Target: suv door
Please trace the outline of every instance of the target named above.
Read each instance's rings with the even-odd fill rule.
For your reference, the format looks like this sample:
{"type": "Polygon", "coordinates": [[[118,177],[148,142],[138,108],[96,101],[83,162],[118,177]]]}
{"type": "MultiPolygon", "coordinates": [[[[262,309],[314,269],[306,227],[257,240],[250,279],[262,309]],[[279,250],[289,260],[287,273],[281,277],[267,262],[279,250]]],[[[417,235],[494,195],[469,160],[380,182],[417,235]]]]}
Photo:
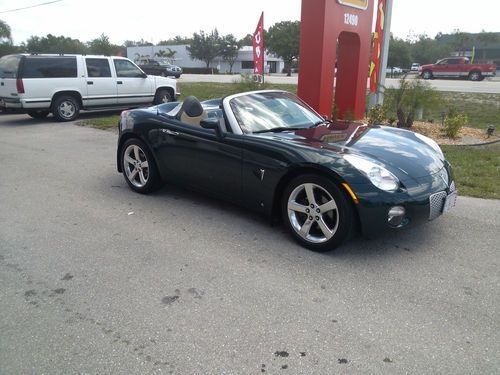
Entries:
{"type": "Polygon", "coordinates": [[[117,104],[117,97],[118,93],[117,88],[116,79],[112,77],[109,58],[95,58],[85,57],[86,75],[87,95],[83,101],[85,107],[104,106],[111,106],[117,104]]]}
{"type": "Polygon", "coordinates": [[[113,61],[116,74],[117,91],[118,95],[117,100],[117,104],[131,104],[152,103],[154,99],[153,83],[142,70],[141,70],[134,64],[130,60],[113,58],[113,61]]]}

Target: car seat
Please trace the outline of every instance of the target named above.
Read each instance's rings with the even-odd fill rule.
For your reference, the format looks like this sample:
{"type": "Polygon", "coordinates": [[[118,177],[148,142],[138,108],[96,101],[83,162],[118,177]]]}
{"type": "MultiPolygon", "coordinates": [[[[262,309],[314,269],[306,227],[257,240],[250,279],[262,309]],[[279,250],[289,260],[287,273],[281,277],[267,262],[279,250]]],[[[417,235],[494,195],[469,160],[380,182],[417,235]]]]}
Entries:
{"type": "Polygon", "coordinates": [[[179,111],[176,115],[176,119],[184,123],[200,127],[200,121],[208,118],[207,112],[203,108],[200,102],[197,98],[193,96],[188,96],[184,101],[179,111]]]}

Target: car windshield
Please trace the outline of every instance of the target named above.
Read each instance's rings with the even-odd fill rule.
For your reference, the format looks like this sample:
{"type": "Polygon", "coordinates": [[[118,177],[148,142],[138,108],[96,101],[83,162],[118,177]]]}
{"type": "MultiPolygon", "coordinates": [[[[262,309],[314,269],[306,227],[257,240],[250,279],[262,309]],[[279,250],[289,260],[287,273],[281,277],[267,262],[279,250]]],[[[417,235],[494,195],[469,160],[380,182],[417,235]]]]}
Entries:
{"type": "Polygon", "coordinates": [[[234,115],[239,125],[244,132],[259,132],[302,128],[309,128],[324,122],[324,119],[314,112],[302,101],[292,94],[284,92],[259,92],[235,97],[229,102],[234,115]]]}

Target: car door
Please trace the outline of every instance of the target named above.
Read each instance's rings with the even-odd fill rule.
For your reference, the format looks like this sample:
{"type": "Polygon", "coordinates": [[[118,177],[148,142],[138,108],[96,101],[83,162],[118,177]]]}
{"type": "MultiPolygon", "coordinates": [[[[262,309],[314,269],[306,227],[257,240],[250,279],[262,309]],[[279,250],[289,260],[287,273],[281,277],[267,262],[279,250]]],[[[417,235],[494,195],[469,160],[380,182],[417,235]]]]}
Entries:
{"type": "Polygon", "coordinates": [[[459,77],[464,67],[463,64],[461,67],[461,63],[462,59],[458,58],[454,58],[452,59],[448,59],[447,74],[448,76],[453,77],[459,77]]]}
{"type": "Polygon", "coordinates": [[[113,63],[116,73],[117,95],[117,103],[126,105],[152,103],[154,98],[153,84],[146,74],[130,61],[126,59],[113,58],[113,63]]]}
{"type": "Polygon", "coordinates": [[[116,79],[112,76],[109,58],[102,57],[102,58],[87,57],[83,60],[85,61],[86,79],[87,95],[83,100],[84,107],[112,106],[117,104],[117,88],[116,79]]]}
{"type": "Polygon", "coordinates": [[[447,76],[448,63],[448,59],[443,59],[433,66],[432,72],[434,77],[442,77],[447,76]]]}
{"type": "Polygon", "coordinates": [[[163,166],[172,180],[191,187],[197,190],[201,190],[229,201],[240,202],[242,187],[241,181],[242,161],[242,136],[229,133],[223,138],[217,137],[214,130],[188,125],[172,119],[171,124],[165,124],[160,127],[158,137],[158,151],[163,166]]]}

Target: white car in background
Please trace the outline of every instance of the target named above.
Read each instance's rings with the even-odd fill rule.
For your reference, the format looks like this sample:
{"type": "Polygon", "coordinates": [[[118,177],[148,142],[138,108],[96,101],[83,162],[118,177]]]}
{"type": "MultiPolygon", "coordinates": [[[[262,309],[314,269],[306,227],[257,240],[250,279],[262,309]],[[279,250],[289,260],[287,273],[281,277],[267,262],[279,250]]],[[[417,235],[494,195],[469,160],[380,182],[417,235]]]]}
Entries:
{"type": "Polygon", "coordinates": [[[399,67],[387,67],[386,72],[387,74],[398,75],[403,73],[403,69],[399,67]]]}
{"type": "Polygon", "coordinates": [[[410,70],[412,72],[418,72],[420,67],[420,64],[418,63],[412,63],[410,70]]]}
{"type": "Polygon", "coordinates": [[[80,110],[111,108],[126,108],[144,105],[158,104],[175,100],[177,95],[176,81],[170,78],[153,76],[149,76],[127,58],[112,56],[27,54],[6,55],[0,59],[0,108],[21,113],[26,113],[34,118],[44,118],[51,112],[57,121],[71,121],[77,118],[80,110]]]}

